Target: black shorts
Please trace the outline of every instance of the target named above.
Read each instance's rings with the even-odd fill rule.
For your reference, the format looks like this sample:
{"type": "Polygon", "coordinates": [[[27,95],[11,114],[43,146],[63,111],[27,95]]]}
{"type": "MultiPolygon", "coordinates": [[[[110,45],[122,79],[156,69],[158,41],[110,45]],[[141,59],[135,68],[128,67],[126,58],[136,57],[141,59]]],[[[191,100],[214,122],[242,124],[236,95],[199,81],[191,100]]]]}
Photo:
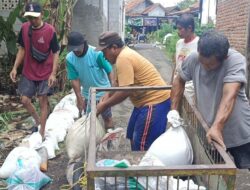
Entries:
{"type": "Polygon", "coordinates": [[[20,82],[19,81],[17,92],[22,96],[26,96],[32,98],[34,96],[52,95],[54,90],[53,89],[48,87],[48,80],[37,81],[33,81],[28,79],[24,76],[22,76],[20,82]]]}
{"type": "Polygon", "coordinates": [[[234,159],[235,165],[236,163],[237,168],[242,169],[250,169],[250,143],[248,143],[237,147],[229,148],[227,149],[233,157],[234,159]]]}

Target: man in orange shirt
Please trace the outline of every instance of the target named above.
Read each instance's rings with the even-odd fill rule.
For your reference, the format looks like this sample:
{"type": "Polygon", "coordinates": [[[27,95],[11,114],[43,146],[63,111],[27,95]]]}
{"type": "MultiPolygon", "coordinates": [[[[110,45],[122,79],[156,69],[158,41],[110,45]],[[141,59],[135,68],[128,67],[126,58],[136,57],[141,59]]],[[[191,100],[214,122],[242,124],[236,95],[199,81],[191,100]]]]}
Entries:
{"type": "MultiPolygon", "coordinates": [[[[134,109],[130,118],[127,131],[127,136],[131,141],[132,150],[147,150],[156,138],[158,138],[161,134],[165,132],[167,121],[166,116],[170,108],[170,90],[156,90],[152,91],[116,91],[107,98],[106,98],[97,105],[97,115],[109,107],[117,104],[129,97],[134,106],[134,109]]],[[[96,49],[103,51],[105,58],[112,64],[116,64],[118,84],[120,87],[139,86],[165,86],[166,84],[154,66],[146,59],[135,51],[125,46],[120,36],[115,32],[109,31],[101,34],[99,38],[99,48],[96,49]]]]}

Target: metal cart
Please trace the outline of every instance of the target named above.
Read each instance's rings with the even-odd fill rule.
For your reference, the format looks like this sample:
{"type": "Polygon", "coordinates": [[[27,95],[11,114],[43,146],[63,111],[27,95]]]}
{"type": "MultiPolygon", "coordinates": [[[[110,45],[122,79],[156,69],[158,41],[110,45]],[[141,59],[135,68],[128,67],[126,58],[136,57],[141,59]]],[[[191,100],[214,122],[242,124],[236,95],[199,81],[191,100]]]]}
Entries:
{"type": "MultiPolygon", "coordinates": [[[[146,177],[147,184],[151,176],[156,177],[156,185],[155,189],[158,189],[157,183],[161,176],[166,176],[167,180],[173,175],[178,181],[184,177],[189,181],[190,179],[194,180],[196,184],[204,186],[209,190],[234,190],[236,177],[236,168],[233,162],[227,153],[218,144],[214,143],[212,145],[207,143],[206,136],[206,131],[208,130],[208,126],[195,106],[191,98],[185,95],[184,95],[181,108],[181,115],[184,119],[186,125],[185,129],[188,135],[192,145],[194,153],[194,164],[190,165],[159,167],[160,166],[148,167],[136,166],[125,168],[103,167],[96,167],[97,156],[95,135],[90,137],[88,156],[87,173],[88,184],[87,185],[88,190],[92,190],[95,189],[95,180],[100,177],[106,180],[109,177],[113,177],[116,184],[118,177],[123,177],[126,184],[129,178],[132,177],[138,182],[138,178],[142,176],[146,177]]],[[[96,106],[96,91],[112,91],[133,90],[131,91],[140,90],[167,90],[171,89],[171,86],[165,86],[163,87],[133,87],[93,88],[91,90],[91,108],[92,112],[91,119],[91,129],[90,134],[95,134],[96,106]]],[[[145,152],[136,152],[120,150],[101,154],[108,158],[116,158],[132,160],[140,160],[145,152]]],[[[165,189],[169,189],[167,182],[165,189]]],[[[179,189],[177,181],[177,187],[174,189],[179,189]]],[[[145,188],[148,189],[148,183],[145,188]]],[[[104,185],[104,189],[107,189],[104,185]]]]}

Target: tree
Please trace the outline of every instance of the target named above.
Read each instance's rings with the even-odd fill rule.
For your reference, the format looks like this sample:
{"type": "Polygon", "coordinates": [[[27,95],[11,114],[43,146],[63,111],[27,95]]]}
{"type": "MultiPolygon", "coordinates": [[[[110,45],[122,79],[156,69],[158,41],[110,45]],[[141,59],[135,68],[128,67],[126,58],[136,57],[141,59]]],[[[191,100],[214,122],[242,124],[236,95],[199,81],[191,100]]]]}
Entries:
{"type": "Polygon", "coordinates": [[[23,6],[21,5],[23,4],[18,4],[18,5],[15,9],[11,11],[7,19],[6,20],[2,17],[4,16],[0,16],[0,43],[3,41],[5,44],[7,48],[8,54],[9,59],[11,60],[13,59],[12,57],[17,53],[16,42],[16,35],[13,29],[13,26],[16,20],[19,16],[23,6]]]}
{"type": "Polygon", "coordinates": [[[196,0],[184,0],[178,3],[177,4],[177,5],[180,9],[181,10],[188,8],[192,5],[198,1],[196,0]]]}

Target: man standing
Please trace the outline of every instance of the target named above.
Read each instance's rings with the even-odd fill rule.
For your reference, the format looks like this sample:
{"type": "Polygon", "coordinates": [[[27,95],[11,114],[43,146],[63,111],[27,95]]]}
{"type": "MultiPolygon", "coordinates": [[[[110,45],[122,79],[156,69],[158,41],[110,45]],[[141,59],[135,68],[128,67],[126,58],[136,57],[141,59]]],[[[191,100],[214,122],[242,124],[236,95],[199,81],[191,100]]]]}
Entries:
{"type": "Polygon", "coordinates": [[[17,68],[23,63],[22,77],[18,85],[18,91],[21,96],[21,101],[24,106],[30,114],[35,120],[36,124],[33,129],[33,132],[37,130],[40,123],[40,133],[42,137],[44,137],[46,120],[48,113],[48,99],[47,95],[52,93],[52,88],[55,84],[59,53],[59,46],[57,40],[56,34],[54,28],[49,24],[43,22],[42,17],[42,9],[39,3],[29,3],[25,8],[25,12],[24,16],[30,21],[24,23],[21,28],[18,39],[19,47],[15,62],[12,70],[10,73],[10,77],[13,82],[16,82],[17,68]],[[40,110],[40,118],[31,102],[31,98],[37,94],[39,100],[40,110]]]}
{"type": "Polygon", "coordinates": [[[176,26],[178,31],[178,34],[181,39],[177,41],[176,46],[176,70],[181,67],[181,65],[185,58],[193,52],[197,52],[197,44],[199,39],[200,38],[196,36],[194,32],[195,28],[195,24],[193,15],[191,14],[183,14],[178,18],[176,22],[176,26]]]}
{"type": "MultiPolygon", "coordinates": [[[[95,48],[87,44],[87,42],[82,34],[78,32],[71,32],[68,37],[68,51],[71,51],[67,54],[66,59],[68,78],[71,82],[73,88],[77,98],[77,106],[79,110],[79,113],[86,112],[90,112],[90,105],[88,101],[90,100],[89,93],[89,87],[110,87],[113,82],[113,76],[112,67],[108,61],[104,57],[102,52],[95,51],[95,48]],[[80,90],[82,86],[82,91],[80,90]]],[[[113,128],[113,125],[111,109],[110,107],[102,113],[102,117],[103,117],[106,129],[113,128]]],[[[104,92],[98,92],[96,98],[97,102],[103,95],[104,97],[104,92]]]]}
{"type": "Polygon", "coordinates": [[[229,43],[227,38],[222,34],[216,31],[210,31],[204,33],[198,41],[198,53],[192,53],[183,63],[174,81],[171,94],[172,104],[171,109],[177,110],[181,101],[183,94],[185,82],[188,81],[193,80],[195,92],[197,100],[197,107],[204,119],[210,127],[206,135],[209,143],[213,140],[215,141],[228,150],[234,158],[235,163],[238,168],[250,168],[250,109],[249,102],[246,96],[245,90],[246,80],[246,59],[238,52],[229,48],[229,43]]]}
{"type": "MultiPolygon", "coordinates": [[[[197,44],[199,39],[200,38],[195,35],[194,31],[195,29],[195,25],[194,18],[192,14],[183,14],[177,19],[176,24],[178,32],[178,34],[181,39],[177,41],[176,46],[176,65],[175,74],[177,71],[181,66],[185,58],[186,58],[193,52],[197,52],[197,44]]],[[[192,97],[194,94],[193,81],[190,81],[186,83],[185,87],[185,91],[189,93],[192,97]]]]}
{"type": "MultiPolygon", "coordinates": [[[[97,115],[107,108],[117,104],[129,97],[135,107],[130,118],[127,131],[127,137],[131,142],[131,146],[132,150],[147,150],[156,138],[158,138],[161,134],[165,132],[167,123],[166,116],[170,108],[170,90],[156,90],[152,91],[117,91],[111,94],[97,105],[97,115]]],[[[118,81],[118,85],[121,87],[142,86],[165,86],[166,84],[155,68],[149,61],[133,50],[125,46],[120,36],[115,32],[109,31],[101,34],[99,38],[99,49],[103,52],[105,57],[109,60],[111,64],[116,64],[116,68],[118,81]]]]}

